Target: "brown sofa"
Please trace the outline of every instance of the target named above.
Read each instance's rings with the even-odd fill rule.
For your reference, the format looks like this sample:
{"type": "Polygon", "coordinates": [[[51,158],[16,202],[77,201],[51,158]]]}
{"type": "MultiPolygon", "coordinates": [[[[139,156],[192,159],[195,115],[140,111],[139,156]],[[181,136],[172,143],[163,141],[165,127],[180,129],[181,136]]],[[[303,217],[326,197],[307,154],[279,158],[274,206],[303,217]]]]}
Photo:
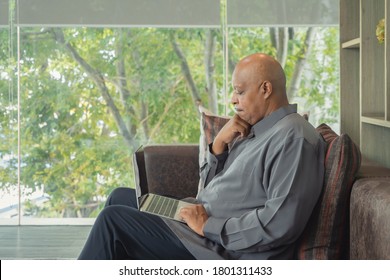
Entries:
{"type": "Polygon", "coordinates": [[[364,158],[362,164],[352,188],[350,202],[350,259],[390,259],[390,170],[364,158]]]}
{"type": "MultiPolygon", "coordinates": [[[[390,259],[390,169],[384,168],[370,161],[363,159],[360,169],[352,188],[350,200],[350,235],[349,244],[344,244],[349,251],[350,259],[390,259]]],[[[181,198],[195,196],[198,190],[199,174],[199,145],[150,145],[135,154],[136,163],[139,171],[139,184],[143,192],[151,192],[181,198]]]]}

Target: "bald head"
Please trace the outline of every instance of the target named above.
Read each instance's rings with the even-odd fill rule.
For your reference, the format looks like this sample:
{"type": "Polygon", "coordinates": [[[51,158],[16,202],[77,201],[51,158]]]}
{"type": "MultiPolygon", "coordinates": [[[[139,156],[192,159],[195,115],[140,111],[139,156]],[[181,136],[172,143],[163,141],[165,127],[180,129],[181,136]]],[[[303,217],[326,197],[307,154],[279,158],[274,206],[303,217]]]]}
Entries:
{"type": "Polygon", "coordinates": [[[237,65],[235,71],[242,71],[243,74],[247,76],[248,79],[254,82],[261,80],[262,81],[266,80],[271,82],[273,91],[278,95],[286,96],[286,79],[284,71],[279,62],[272,57],[268,55],[261,53],[256,53],[243,58],[237,65]]]}

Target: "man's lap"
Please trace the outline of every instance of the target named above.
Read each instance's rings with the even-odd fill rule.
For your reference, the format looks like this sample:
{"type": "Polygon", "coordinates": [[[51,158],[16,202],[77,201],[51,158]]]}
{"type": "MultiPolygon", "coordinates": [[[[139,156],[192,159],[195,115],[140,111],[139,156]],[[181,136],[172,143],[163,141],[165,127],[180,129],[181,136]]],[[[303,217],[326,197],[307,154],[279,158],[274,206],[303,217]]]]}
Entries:
{"type": "Polygon", "coordinates": [[[135,259],[193,259],[192,255],[185,248],[181,242],[167,225],[160,217],[139,211],[137,208],[136,198],[134,189],[126,188],[116,188],[110,195],[104,208],[99,215],[93,228],[85,249],[80,257],[81,259],[104,258],[124,259],[128,258],[135,259]],[[117,245],[102,244],[105,240],[109,240],[117,245]]]}

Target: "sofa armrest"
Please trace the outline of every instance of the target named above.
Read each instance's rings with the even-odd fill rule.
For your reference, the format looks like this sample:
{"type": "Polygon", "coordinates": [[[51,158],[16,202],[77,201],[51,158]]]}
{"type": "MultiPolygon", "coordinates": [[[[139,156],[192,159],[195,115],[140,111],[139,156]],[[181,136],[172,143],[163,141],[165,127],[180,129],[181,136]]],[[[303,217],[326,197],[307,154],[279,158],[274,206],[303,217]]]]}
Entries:
{"type": "Polygon", "coordinates": [[[350,259],[390,259],[390,181],[388,177],[378,177],[376,178],[366,178],[360,179],[355,182],[351,193],[350,210],[350,259]]]}
{"type": "Polygon", "coordinates": [[[167,145],[161,144],[156,144],[143,147],[142,156],[139,152],[137,163],[140,172],[140,183],[142,192],[150,192],[180,198],[191,197],[195,197],[197,193],[199,181],[199,164],[198,160],[199,154],[199,146],[194,144],[167,145]]]}

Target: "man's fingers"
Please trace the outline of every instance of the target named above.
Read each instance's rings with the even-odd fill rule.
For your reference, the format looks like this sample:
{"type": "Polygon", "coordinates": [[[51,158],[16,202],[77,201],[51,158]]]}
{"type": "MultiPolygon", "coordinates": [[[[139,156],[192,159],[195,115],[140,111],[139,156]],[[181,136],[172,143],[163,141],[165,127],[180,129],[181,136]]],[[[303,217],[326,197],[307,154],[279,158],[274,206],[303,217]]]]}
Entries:
{"type": "Polygon", "coordinates": [[[251,126],[251,125],[242,119],[241,119],[237,114],[235,119],[237,123],[249,130],[251,126]]]}
{"type": "Polygon", "coordinates": [[[188,206],[181,208],[180,207],[179,214],[184,222],[186,222],[189,227],[197,233],[202,236],[204,236],[203,232],[203,228],[206,221],[207,221],[208,217],[207,213],[202,205],[199,204],[188,206]]]}
{"type": "Polygon", "coordinates": [[[235,132],[240,134],[242,138],[248,135],[250,131],[250,126],[244,121],[240,119],[241,120],[237,120],[234,124],[234,128],[233,128],[235,132]]]}
{"type": "Polygon", "coordinates": [[[227,145],[231,143],[238,136],[245,137],[249,134],[251,126],[237,115],[235,115],[219,132],[215,138],[211,150],[211,152],[216,155],[223,153],[227,149],[227,145]]]}

